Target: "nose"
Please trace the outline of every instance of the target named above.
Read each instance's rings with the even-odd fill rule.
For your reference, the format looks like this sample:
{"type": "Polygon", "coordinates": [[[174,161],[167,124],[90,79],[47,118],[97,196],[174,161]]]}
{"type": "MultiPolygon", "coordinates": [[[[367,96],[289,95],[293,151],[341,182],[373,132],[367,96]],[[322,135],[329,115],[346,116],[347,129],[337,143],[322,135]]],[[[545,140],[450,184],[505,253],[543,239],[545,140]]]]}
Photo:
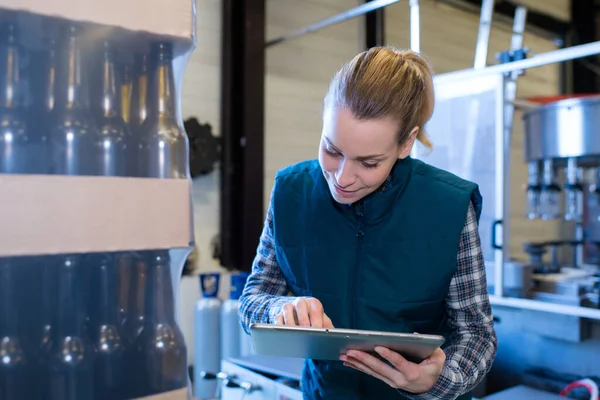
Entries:
{"type": "Polygon", "coordinates": [[[335,177],[337,183],[340,187],[345,188],[353,184],[355,180],[350,163],[345,160],[340,163],[336,172],[335,177]]]}

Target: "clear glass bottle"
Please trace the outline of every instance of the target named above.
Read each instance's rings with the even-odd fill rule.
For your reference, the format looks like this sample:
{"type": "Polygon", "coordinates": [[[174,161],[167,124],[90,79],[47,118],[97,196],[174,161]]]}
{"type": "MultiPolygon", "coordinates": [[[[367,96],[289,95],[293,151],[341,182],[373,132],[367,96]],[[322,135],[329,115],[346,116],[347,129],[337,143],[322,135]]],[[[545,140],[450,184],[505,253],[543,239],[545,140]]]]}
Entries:
{"type": "Polygon", "coordinates": [[[583,201],[582,168],[577,165],[577,161],[574,157],[567,160],[567,165],[565,173],[568,181],[564,187],[566,193],[565,214],[565,220],[577,222],[581,222],[583,217],[582,213],[583,201]]]}
{"type": "Polygon", "coordinates": [[[526,217],[531,220],[536,219],[540,217],[540,205],[541,187],[539,165],[538,161],[533,161],[528,164],[528,182],[526,200],[526,217]]]}
{"type": "Polygon", "coordinates": [[[540,199],[540,211],[542,219],[547,220],[555,219],[560,217],[560,188],[557,183],[553,162],[550,158],[543,161],[543,176],[542,189],[540,199]]]}

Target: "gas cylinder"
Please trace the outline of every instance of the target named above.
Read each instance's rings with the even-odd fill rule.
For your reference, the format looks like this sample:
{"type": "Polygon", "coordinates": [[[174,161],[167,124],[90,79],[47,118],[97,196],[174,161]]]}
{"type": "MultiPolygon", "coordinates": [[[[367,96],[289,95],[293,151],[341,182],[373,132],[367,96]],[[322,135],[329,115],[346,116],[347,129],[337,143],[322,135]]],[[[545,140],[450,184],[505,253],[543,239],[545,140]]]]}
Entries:
{"type": "Polygon", "coordinates": [[[241,346],[240,324],[238,315],[239,305],[239,299],[242,293],[248,275],[247,273],[231,274],[230,298],[224,301],[221,311],[221,358],[224,360],[230,358],[236,358],[240,356],[241,352],[240,348],[241,346]]]}
{"type": "Polygon", "coordinates": [[[218,381],[214,379],[204,379],[204,373],[215,374],[220,371],[220,363],[221,359],[220,348],[220,315],[222,304],[218,297],[219,282],[220,276],[218,273],[199,274],[202,297],[197,303],[194,314],[194,396],[199,399],[213,399],[218,397],[217,393],[218,381]]]}

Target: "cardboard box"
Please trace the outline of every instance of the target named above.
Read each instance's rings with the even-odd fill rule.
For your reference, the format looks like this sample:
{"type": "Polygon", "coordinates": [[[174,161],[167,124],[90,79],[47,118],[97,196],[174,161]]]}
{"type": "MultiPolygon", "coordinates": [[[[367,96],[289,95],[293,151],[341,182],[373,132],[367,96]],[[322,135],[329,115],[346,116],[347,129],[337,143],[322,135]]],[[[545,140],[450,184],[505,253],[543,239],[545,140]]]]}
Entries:
{"type": "Polygon", "coordinates": [[[87,22],[122,28],[133,31],[139,31],[191,41],[195,36],[195,0],[0,0],[0,8],[19,11],[23,11],[44,16],[57,17],[76,21],[87,22]]]}
{"type": "Polygon", "coordinates": [[[190,181],[183,179],[159,179],[42,175],[0,175],[0,256],[8,256],[161,249],[184,248],[193,244],[192,211],[190,181]]]}
{"type": "MultiPolygon", "coordinates": [[[[8,256],[184,248],[193,245],[193,225],[190,181],[183,179],[162,179],[43,175],[0,175],[0,257],[8,256]]],[[[48,17],[82,22],[99,44],[104,35],[118,42],[120,52],[133,55],[139,49],[147,50],[148,43],[158,39],[172,43],[177,57],[174,63],[176,98],[180,96],[182,79],[187,60],[195,45],[195,0],[0,0],[0,13],[10,14],[19,27],[21,42],[30,50],[40,49],[45,45],[41,38],[48,33],[48,17]]]]}

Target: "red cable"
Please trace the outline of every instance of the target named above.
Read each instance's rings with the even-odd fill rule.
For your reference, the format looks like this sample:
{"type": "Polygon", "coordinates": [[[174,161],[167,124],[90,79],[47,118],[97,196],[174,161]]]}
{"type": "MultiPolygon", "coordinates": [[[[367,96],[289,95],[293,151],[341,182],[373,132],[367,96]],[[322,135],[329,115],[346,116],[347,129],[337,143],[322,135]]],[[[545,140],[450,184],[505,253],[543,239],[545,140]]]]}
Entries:
{"type": "MultiPolygon", "coordinates": [[[[590,385],[579,382],[573,382],[565,387],[560,393],[560,396],[564,397],[573,389],[579,387],[583,387],[587,389],[589,391],[590,395],[593,393],[593,389],[590,385]]],[[[600,398],[597,399],[600,400],[600,398]]]]}

